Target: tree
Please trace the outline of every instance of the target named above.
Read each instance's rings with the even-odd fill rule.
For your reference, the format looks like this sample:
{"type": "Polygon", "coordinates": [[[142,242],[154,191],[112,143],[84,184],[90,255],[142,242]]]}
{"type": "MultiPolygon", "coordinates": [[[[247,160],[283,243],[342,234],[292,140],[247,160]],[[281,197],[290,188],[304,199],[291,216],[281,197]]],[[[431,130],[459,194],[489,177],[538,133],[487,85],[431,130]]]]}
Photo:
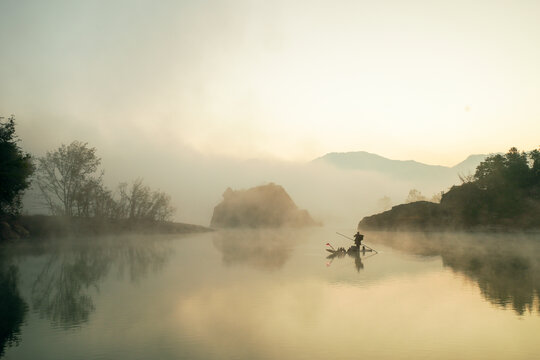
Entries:
{"type": "Polygon", "coordinates": [[[440,203],[442,198],[444,194],[444,191],[440,191],[440,192],[434,194],[431,199],[430,201],[436,203],[440,203]]]}
{"type": "Polygon", "coordinates": [[[15,133],[15,119],[12,114],[5,123],[0,116],[0,215],[11,214],[19,214],[21,207],[21,197],[25,189],[29,188],[30,182],[30,177],[34,170],[31,157],[29,154],[23,152],[17,143],[19,139],[15,133]]]}
{"type": "Polygon", "coordinates": [[[503,186],[505,182],[504,176],[505,170],[505,158],[499,154],[495,154],[487,157],[484,161],[479,164],[477,168],[474,176],[475,182],[480,188],[484,189],[488,189],[497,188],[503,186]]]}
{"type": "Polygon", "coordinates": [[[513,147],[504,155],[499,154],[488,156],[477,168],[474,176],[476,184],[482,189],[487,190],[494,190],[503,188],[508,189],[516,189],[525,187],[530,185],[532,176],[534,172],[534,166],[540,165],[534,160],[538,157],[538,153],[535,149],[528,154],[524,152],[519,152],[517,148],[513,147]]]}
{"type": "Polygon", "coordinates": [[[116,203],[112,196],[112,192],[103,185],[100,178],[98,179],[93,179],[87,182],[77,193],[75,197],[75,215],[81,217],[90,217],[111,218],[115,217],[116,203]]]}
{"type": "Polygon", "coordinates": [[[88,147],[87,143],[75,141],[68,146],[64,145],[52,152],[47,152],[46,156],[38,159],[37,183],[48,206],[53,214],[58,215],[92,218],[162,221],[169,220],[174,212],[169,195],[159,191],[153,191],[139,179],[133,182],[130,187],[125,183],[120,184],[118,188],[118,197],[105,187],[102,182],[103,172],[98,170],[101,160],[96,154],[96,149],[88,147]]]}
{"type": "Polygon", "coordinates": [[[117,202],[117,213],[119,217],[134,220],[139,220],[143,219],[147,220],[162,221],[169,220],[174,212],[174,208],[170,204],[170,196],[160,191],[153,191],[147,186],[143,184],[142,179],[136,179],[129,188],[126,182],[119,185],[120,198],[117,202]]]}
{"type": "Polygon", "coordinates": [[[530,171],[528,158],[525,152],[520,152],[513,146],[505,156],[505,168],[506,166],[505,176],[509,184],[519,187],[523,187],[529,184],[529,177],[530,171]]]}
{"type": "Polygon", "coordinates": [[[48,206],[53,214],[69,216],[85,214],[84,204],[85,199],[83,193],[97,184],[101,186],[101,179],[103,172],[97,173],[101,160],[96,154],[96,148],[89,148],[87,143],[83,143],[75,140],[74,142],[67,146],[63,144],[59,148],[52,152],[47,152],[46,156],[38,159],[37,178],[37,183],[48,206]]]}
{"type": "Polygon", "coordinates": [[[427,200],[425,196],[423,196],[419,190],[415,189],[411,189],[409,192],[408,197],[407,197],[405,202],[408,203],[419,201],[425,201],[427,200]]]}
{"type": "Polygon", "coordinates": [[[475,175],[469,172],[470,173],[465,174],[461,173],[457,175],[462,183],[462,184],[469,183],[475,181],[475,175]]]}
{"type": "Polygon", "coordinates": [[[392,208],[392,202],[391,198],[385,195],[383,198],[379,199],[377,203],[379,212],[380,211],[386,211],[392,208]]]}
{"type": "Polygon", "coordinates": [[[539,184],[540,182],[540,150],[536,149],[529,152],[529,156],[531,164],[531,181],[534,183],[539,184]]]}

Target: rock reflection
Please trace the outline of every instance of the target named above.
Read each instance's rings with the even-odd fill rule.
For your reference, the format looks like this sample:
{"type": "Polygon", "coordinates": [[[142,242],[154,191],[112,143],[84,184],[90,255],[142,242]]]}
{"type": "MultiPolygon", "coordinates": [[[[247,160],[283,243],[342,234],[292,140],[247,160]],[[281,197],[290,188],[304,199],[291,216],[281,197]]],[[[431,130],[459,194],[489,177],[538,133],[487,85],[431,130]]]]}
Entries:
{"type": "Polygon", "coordinates": [[[450,267],[454,271],[464,274],[477,283],[482,294],[488,301],[503,308],[510,307],[519,315],[536,310],[540,315],[540,243],[538,236],[512,235],[444,234],[434,234],[428,235],[419,233],[415,235],[398,233],[380,233],[372,235],[372,239],[376,239],[398,249],[418,255],[427,256],[441,256],[444,266],[450,267]]]}
{"type": "Polygon", "coordinates": [[[292,230],[278,229],[252,230],[221,230],[213,234],[213,244],[222,254],[223,263],[226,265],[236,265],[241,264],[262,270],[276,270],[281,268],[287,261],[292,253],[293,245],[299,241],[301,232],[292,230]]]}
{"type": "Polygon", "coordinates": [[[23,323],[27,312],[28,306],[20,296],[18,288],[18,269],[12,265],[7,265],[4,259],[0,259],[0,358],[3,356],[6,348],[12,346],[18,345],[20,341],[20,328],[23,323]]]}
{"type": "Polygon", "coordinates": [[[120,276],[128,272],[130,281],[136,282],[145,276],[150,270],[157,271],[165,264],[170,254],[170,249],[161,242],[141,239],[113,239],[105,240],[101,239],[97,241],[81,242],[70,244],[67,250],[66,245],[50,249],[50,255],[45,265],[33,283],[31,294],[33,309],[42,316],[49,319],[54,325],[66,328],[77,326],[88,321],[90,315],[95,309],[93,295],[99,291],[100,284],[114,267],[120,276]]]}

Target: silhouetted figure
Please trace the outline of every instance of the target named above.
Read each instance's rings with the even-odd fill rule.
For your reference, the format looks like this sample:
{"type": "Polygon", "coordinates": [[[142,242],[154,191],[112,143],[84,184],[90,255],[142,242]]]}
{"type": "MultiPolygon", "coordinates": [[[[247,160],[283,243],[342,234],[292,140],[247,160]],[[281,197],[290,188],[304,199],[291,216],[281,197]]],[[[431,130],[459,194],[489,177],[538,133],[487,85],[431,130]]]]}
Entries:
{"type": "Polygon", "coordinates": [[[364,237],[364,235],[363,235],[358,232],[354,235],[354,242],[358,250],[362,249],[361,248],[361,243],[364,237]]]}

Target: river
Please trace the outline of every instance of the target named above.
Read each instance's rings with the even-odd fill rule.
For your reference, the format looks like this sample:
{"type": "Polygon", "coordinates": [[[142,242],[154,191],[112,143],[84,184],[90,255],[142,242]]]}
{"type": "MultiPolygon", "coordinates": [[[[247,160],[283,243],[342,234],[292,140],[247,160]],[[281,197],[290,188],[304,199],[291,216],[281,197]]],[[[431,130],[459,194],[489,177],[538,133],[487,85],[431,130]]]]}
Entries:
{"type": "Polygon", "coordinates": [[[353,243],[337,235],[336,231],[352,235],[354,229],[324,228],[265,230],[235,230],[180,236],[125,236],[52,240],[5,244],[0,247],[0,312],[2,320],[0,331],[0,359],[358,359],[540,359],[540,234],[391,233],[366,232],[365,243],[379,252],[329,259],[325,243],[347,247],[353,243]]]}

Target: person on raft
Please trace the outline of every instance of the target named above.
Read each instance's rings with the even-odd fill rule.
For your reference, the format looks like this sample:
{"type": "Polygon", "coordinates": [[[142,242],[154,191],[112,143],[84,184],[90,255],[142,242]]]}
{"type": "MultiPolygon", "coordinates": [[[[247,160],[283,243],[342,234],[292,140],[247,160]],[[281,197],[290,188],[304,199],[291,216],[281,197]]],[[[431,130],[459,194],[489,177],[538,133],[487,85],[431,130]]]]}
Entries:
{"type": "Polygon", "coordinates": [[[358,232],[354,235],[354,242],[358,250],[360,250],[361,246],[361,243],[364,237],[364,235],[363,235],[358,232]]]}

